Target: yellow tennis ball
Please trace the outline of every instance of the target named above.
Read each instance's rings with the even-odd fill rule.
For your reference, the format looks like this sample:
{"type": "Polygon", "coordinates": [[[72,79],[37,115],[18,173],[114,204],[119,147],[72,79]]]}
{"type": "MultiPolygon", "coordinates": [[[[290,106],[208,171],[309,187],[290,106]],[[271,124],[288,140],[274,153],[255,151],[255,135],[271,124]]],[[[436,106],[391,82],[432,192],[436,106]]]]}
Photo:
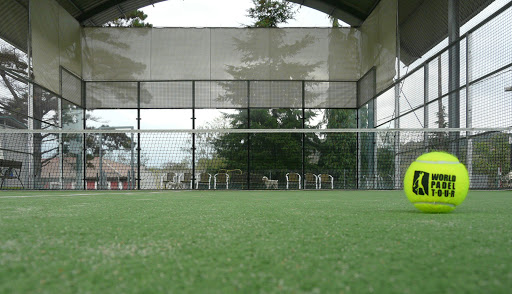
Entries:
{"type": "Polygon", "coordinates": [[[465,199],[469,189],[469,176],[466,167],[454,156],[445,152],[430,152],[420,156],[411,164],[406,172],[404,179],[404,191],[410,201],[420,210],[424,212],[449,212],[454,210],[456,206],[461,204],[465,199]]]}

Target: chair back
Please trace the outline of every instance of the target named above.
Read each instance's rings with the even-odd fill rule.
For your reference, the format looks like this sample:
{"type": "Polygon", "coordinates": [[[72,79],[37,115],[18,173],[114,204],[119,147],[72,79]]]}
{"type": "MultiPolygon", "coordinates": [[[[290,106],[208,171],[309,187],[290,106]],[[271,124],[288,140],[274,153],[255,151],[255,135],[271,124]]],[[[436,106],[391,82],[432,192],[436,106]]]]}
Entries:
{"type": "Polygon", "coordinates": [[[200,173],[199,178],[199,182],[204,183],[209,183],[210,179],[210,175],[207,173],[200,173]]]}
{"type": "Polygon", "coordinates": [[[305,180],[308,182],[316,182],[316,176],[314,174],[310,173],[306,173],[305,176],[305,180]]]}
{"type": "Polygon", "coordinates": [[[319,178],[322,183],[331,182],[331,178],[329,174],[322,174],[318,176],[320,177],[319,178]]]}
{"type": "Polygon", "coordinates": [[[289,173],[288,176],[288,181],[291,182],[299,182],[299,174],[297,173],[289,173]]]}
{"type": "Polygon", "coordinates": [[[176,174],[173,172],[169,172],[168,171],[166,180],[169,182],[171,182],[175,180],[175,178],[176,174]]]}
{"type": "Polygon", "coordinates": [[[217,183],[226,183],[228,178],[228,174],[226,173],[219,173],[216,175],[216,179],[217,183]]]}
{"type": "Polygon", "coordinates": [[[190,182],[192,179],[192,174],[190,173],[184,173],[183,177],[183,181],[186,182],[190,182]]]}

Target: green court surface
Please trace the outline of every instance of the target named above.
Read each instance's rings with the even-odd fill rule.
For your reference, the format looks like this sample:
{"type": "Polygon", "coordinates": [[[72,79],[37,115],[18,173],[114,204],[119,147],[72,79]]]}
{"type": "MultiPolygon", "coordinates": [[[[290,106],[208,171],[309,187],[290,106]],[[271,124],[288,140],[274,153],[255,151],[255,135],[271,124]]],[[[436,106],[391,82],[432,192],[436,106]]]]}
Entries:
{"type": "Polygon", "coordinates": [[[512,191],[471,191],[463,204],[450,214],[427,214],[419,212],[407,199],[402,191],[249,191],[90,192],[78,191],[48,192],[4,191],[0,193],[0,293],[331,293],[508,293],[512,287],[512,191]]]}

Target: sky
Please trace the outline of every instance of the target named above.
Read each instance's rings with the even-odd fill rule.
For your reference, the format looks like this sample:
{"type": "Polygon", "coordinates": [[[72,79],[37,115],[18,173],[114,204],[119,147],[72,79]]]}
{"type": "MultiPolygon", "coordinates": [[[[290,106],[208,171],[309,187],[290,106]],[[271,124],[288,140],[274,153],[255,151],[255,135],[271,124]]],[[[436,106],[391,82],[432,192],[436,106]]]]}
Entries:
{"type": "MultiPolygon", "coordinates": [[[[252,23],[252,19],[247,17],[247,10],[254,5],[251,0],[167,0],[141,9],[148,15],[147,21],[157,27],[241,27],[246,26],[252,23]]],[[[327,15],[323,13],[305,6],[301,6],[297,4],[292,4],[298,10],[295,19],[286,24],[280,25],[283,27],[327,27],[331,26],[327,15]]]]}

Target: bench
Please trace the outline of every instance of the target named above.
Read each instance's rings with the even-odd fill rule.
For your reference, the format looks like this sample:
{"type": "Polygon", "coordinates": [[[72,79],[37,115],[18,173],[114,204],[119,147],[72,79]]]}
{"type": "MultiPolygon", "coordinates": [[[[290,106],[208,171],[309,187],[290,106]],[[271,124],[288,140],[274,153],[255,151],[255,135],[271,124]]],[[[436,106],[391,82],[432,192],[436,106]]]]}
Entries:
{"type": "Polygon", "coordinates": [[[1,180],[0,189],[2,189],[5,181],[7,179],[18,179],[18,180],[24,189],[24,186],[20,178],[21,174],[22,162],[19,161],[9,160],[0,159],[0,174],[1,180]]]}

